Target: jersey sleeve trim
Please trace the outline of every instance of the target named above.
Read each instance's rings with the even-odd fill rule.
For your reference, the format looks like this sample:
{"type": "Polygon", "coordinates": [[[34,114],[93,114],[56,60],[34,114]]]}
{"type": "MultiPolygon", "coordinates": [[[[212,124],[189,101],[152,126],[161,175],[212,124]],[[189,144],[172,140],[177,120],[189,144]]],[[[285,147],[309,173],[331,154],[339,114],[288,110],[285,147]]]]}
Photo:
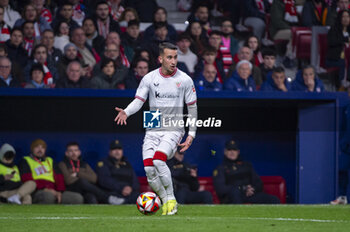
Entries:
{"type": "Polygon", "coordinates": [[[134,97],[144,102],[146,101],[146,100],[139,96],[136,96],[134,97]]]}
{"type": "Polygon", "coordinates": [[[198,101],[196,100],[193,101],[185,104],[189,105],[192,105],[198,101]]]}

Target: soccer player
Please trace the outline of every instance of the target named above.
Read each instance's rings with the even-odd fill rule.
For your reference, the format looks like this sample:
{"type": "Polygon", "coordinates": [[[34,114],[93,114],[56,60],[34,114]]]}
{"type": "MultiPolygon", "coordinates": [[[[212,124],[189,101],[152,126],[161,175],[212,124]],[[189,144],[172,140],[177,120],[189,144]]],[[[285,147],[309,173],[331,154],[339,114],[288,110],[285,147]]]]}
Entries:
{"type": "MultiPolygon", "coordinates": [[[[186,103],[190,122],[196,121],[197,116],[196,93],[192,79],[186,74],[176,68],[177,62],[177,47],[170,43],[164,42],[159,45],[159,60],[162,66],[144,76],[136,92],[135,98],[124,110],[118,107],[114,108],[119,112],[115,120],[118,125],[126,125],[126,121],[129,116],[139,111],[148,97],[149,99],[150,110],[157,110],[153,115],[153,119],[158,117],[161,114],[163,125],[169,125],[176,120],[183,120],[182,114],[184,102],[186,103]]],[[[179,144],[184,134],[184,125],[180,126],[174,126],[165,128],[147,128],[142,149],[144,166],[148,182],[153,189],[160,197],[163,203],[162,210],[162,215],[173,215],[177,213],[177,203],[174,194],[171,173],[166,163],[167,160],[173,157],[178,145],[182,147],[181,152],[186,151],[191,145],[196,134],[196,128],[195,124],[189,124],[189,132],[187,138],[183,143],[179,144]]]]}

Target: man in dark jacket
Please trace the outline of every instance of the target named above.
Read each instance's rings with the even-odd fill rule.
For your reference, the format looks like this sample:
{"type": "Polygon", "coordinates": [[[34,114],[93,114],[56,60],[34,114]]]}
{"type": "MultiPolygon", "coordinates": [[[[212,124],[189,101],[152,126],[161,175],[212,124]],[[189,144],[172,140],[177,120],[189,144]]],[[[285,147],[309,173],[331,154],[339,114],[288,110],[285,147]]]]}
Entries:
{"type": "Polygon", "coordinates": [[[213,173],[213,181],[216,193],[217,193],[221,203],[229,203],[234,204],[249,203],[272,204],[276,204],[280,203],[279,199],[275,196],[270,195],[263,192],[263,183],[255,171],[251,163],[240,159],[240,151],[237,142],[233,140],[226,141],[224,152],[224,158],[223,163],[216,168],[213,173]]]}
{"type": "Polygon", "coordinates": [[[212,196],[209,191],[199,191],[200,187],[197,174],[197,168],[185,162],[184,161],[184,152],[180,152],[181,148],[179,147],[175,153],[173,158],[167,161],[167,165],[168,165],[172,175],[173,179],[174,188],[177,201],[181,204],[189,204],[198,203],[211,204],[213,203],[212,196]]]}
{"type": "Polygon", "coordinates": [[[66,75],[67,73],[67,75],[66,79],[65,77],[59,79],[56,85],[56,88],[91,88],[90,80],[82,76],[82,69],[81,64],[77,61],[72,61],[72,62],[68,64],[66,75]]]}
{"type": "Polygon", "coordinates": [[[277,67],[273,69],[273,71],[267,74],[267,79],[262,85],[260,90],[262,91],[275,92],[286,92],[290,90],[291,86],[290,87],[290,82],[287,81],[283,67],[277,67]]]}
{"type": "Polygon", "coordinates": [[[233,72],[233,73],[224,83],[224,88],[225,90],[229,90],[237,92],[251,92],[256,91],[256,87],[255,82],[251,74],[252,70],[252,65],[249,61],[245,60],[242,60],[237,63],[236,68],[237,70],[233,72]]]}
{"type": "Polygon", "coordinates": [[[132,20],[128,22],[128,25],[125,33],[123,34],[122,35],[122,45],[124,48],[124,50],[125,54],[129,61],[133,60],[133,57],[136,49],[141,47],[142,39],[140,35],[140,28],[139,30],[140,23],[136,20],[132,20]]]}
{"type": "Polygon", "coordinates": [[[21,67],[25,67],[27,63],[28,59],[28,55],[26,51],[22,46],[23,40],[23,33],[20,28],[14,28],[11,32],[10,39],[5,42],[7,48],[9,60],[16,61],[21,67]]]}
{"type": "Polygon", "coordinates": [[[23,204],[31,204],[32,202],[31,193],[36,189],[36,183],[33,181],[28,181],[23,184],[20,175],[18,167],[14,164],[14,160],[16,153],[15,149],[9,144],[5,143],[0,149],[0,197],[6,199],[8,203],[23,204]]]}
{"type": "Polygon", "coordinates": [[[0,57],[0,88],[15,87],[20,87],[20,83],[18,81],[17,77],[13,76],[11,72],[12,66],[10,59],[6,57],[0,57]]]}
{"type": "Polygon", "coordinates": [[[120,34],[120,30],[119,23],[113,19],[109,12],[109,6],[107,2],[108,1],[99,1],[96,6],[96,13],[95,11],[96,16],[97,30],[99,34],[100,35],[106,39],[106,38],[109,33],[110,32],[114,31],[120,34]]]}
{"type": "Polygon", "coordinates": [[[292,84],[292,88],[291,89],[292,91],[311,92],[315,92],[319,93],[325,91],[324,86],[322,82],[317,76],[314,67],[309,65],[305,67],[300,71],[296,74],[296,77],[292,84]]]}
{"type": "Polygon", "coordinates": [[[139,194],[139,182],[135,173],[131,165],[127,160],[123,153],[123,149],[122,144],[119,140],[114,140],[110,145],[109,155],[104,159],[97,164],[97,168],[98,182],[100,186],[112,194],[119,197],[125,198],[125,204],[134,204],[139,194]]]}
{"type": "Polygon", "coordinates": [[[143,77],[148,73],[149,69],[149,64],[147,60],[141,58],[134,63],[136,63],[134,68],[129,70],[129,74],[125,81],[126,90],[127,89],[137,89],[143,77]]]}
{"type": "Polygon", "coordinates": [[[215,67],[213,64],[205,64],[204,67],[204,69],[201,75],[196,79],[195,84],[197,90],[202,91],[218,91],[222,90],[222,84],[218,81],[216,68],[215,67]]]}

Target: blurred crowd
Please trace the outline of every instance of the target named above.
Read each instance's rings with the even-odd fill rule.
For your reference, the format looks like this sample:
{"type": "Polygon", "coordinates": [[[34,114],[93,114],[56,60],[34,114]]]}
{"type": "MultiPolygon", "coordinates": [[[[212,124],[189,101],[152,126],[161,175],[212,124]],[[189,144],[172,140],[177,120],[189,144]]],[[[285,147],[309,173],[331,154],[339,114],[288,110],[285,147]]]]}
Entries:
{"type": "Polygon", "coordinates": [[[190,11],[185,30],[177,28],[167,21],[167,9],[159,6],[155,0],[110,0],[102,1],[80,0],[53,1],[47,0],[0,0],[0,87],[49,88],[136,89],[142,77],[159,66],[158,57],[158,45],[166,40],[178,46],[178,67],[192,77],[198,91],[283,91],[323,92],[325,88],[318,75],[318,70],[306,61],[301,62],[296,59],[292,41],[291,28],[295,26],[331,26],[328,35],[328,51],[326,61],[327,66],[338,69],[337,87],[345,89],[343,80],[348,81],[350,74],[347,61],[350,29],[349,0],[273,0],[249,0],[242,2],[238,0],[200,0],[177,1],[180,10],[190,11]],[[147,28],[141,30],[140,23],[151,23],[147,28]],[[297,69],[292,75],[286,73],[286,69],[297,69]]]}

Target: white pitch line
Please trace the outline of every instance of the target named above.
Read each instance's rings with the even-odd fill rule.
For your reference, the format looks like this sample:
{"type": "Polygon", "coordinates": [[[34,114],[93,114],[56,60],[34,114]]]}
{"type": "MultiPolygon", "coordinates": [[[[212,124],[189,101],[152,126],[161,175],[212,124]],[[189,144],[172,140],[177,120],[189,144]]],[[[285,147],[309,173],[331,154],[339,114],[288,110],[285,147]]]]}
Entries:
{"type": "MultiPolygon", "coordinates": [[[[237,220],[249,220],[282,221],[306,222],[329,223],[350,223],[350,221],[344,220],[330,220],[316,219],[294,218],[277,218],[257,217],[229,217],[230,219],[237,220]]],[[[59,217],[54,217],[0,217],[0,220],[98,220],[102,217],[59,217]]],[[[116,217],[110,216],[112,217],[103,217],[103,219],[118,220],[141,220],[145,219],[149,220],[149,217],[139,216],[132,216],[116,217]]],[[[185,217],[185,219],[194,220],[221,220],[228,217],[202,217],[185,217]]],[[[151,220],[183,220],[184,217],[152,217],[151,220]]]]}

